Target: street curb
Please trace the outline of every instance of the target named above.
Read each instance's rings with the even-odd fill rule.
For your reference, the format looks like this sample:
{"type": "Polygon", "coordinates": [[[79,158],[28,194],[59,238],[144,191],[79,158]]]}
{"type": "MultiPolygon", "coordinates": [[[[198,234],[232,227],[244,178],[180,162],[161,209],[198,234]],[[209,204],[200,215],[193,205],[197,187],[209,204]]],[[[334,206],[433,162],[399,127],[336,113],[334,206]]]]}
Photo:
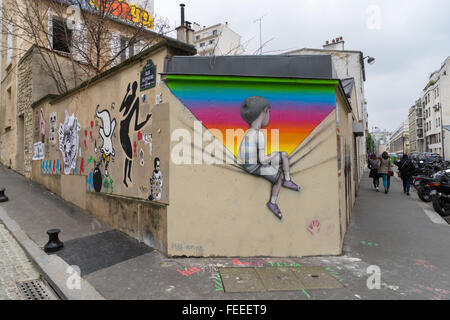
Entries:
{"type": "Polygon", "coordinates": [[[67,287],[67,282],[73,275],[66,272],[70,266],[61,258],[56,255],[48,255],[33,241],[28,236],[19,226],[14,220],[10,218],[5,209],[0,206],[0,219],[16,240],[31,258],[35,263],[45,279],[56,292],[61,299],[66,300],[106,300],[88,281],[80,276],[81,280],[81,289],[72,289],[72,290],[67,287]]]}

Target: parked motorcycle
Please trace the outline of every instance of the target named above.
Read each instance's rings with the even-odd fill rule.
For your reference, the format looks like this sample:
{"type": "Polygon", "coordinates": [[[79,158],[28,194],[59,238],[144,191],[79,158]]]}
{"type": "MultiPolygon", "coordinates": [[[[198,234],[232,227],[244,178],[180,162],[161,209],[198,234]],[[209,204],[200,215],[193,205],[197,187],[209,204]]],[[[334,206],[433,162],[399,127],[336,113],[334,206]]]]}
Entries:
{"type": "Polygon", "coordinates": [[[450,216],[450,170],[446,170],[440,172],[435,175],[435,180],[427,184],[431,191],[430,196],[432,197],[432,201],[433,207],[438,214],[444,217],[450,216]]]}

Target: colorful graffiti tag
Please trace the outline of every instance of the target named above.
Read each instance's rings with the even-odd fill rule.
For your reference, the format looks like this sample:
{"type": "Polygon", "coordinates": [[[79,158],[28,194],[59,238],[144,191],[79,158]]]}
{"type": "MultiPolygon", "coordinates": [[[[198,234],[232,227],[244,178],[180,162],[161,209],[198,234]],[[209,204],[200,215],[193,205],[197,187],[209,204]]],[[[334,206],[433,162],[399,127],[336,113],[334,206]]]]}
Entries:
{"type": "Polygon", "coordinates": [[[88,2],[98,10],[101,10],[119,18],[138,24],[140,24],[153,30],[154,26],[154,19],[149,12],[141,8],[134,4],[130,4],[126,1],[122,0],[91,0],[88,2]]]}

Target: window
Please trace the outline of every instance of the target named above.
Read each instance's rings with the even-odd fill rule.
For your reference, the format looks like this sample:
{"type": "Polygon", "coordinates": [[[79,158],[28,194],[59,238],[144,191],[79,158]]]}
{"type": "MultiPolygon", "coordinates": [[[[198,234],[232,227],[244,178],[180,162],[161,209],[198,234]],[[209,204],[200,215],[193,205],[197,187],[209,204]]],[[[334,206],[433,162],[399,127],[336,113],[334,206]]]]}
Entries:
{"type": "Polygon", "coordinates": [[[12,49],[13,43],[13,24],[11,20],[8,24],[7,29],[7,58],[6,62],[7,66],[11,61],[12,59],[12,55],[13,47],[12,49]]]}
{"type": "Polygon", "coordinates": [[[197,41],[200,40],[200,35],[197,35],[196,38],[197,41]]]}
{"type": "Polygon", "coordinates": [[[127,59],[135,55],[134,44],[129,42],[131,40],[125,37],[120,37],[120,58],[122,62],[127,59]]]}
{"type": "Polygon", "coordinates": [[[53,30],[52,37],[52,41],[53,49],[59,51],[70,53],[70,49],[72,45],[72,31],[66,25],[66,20],[53,17],[52,22],[53,30]]]}
{"type": "Polygon", "coordinates": [[[209,44],[214,44],[215,43],[215,39],[211,39],[209,42],[209,44]]]}
{"type": "Polygon", "coordinates": [[[217,30],[213,30],[212,34],[214,35],[214,36],[218,34],[218,31],[217,30]]]}
{"type": "Polygon", "coordinates": [[[201,44],[200,42],[200,47],[204,47],[205,45],[205,43],[203,41],[201,44]]]}

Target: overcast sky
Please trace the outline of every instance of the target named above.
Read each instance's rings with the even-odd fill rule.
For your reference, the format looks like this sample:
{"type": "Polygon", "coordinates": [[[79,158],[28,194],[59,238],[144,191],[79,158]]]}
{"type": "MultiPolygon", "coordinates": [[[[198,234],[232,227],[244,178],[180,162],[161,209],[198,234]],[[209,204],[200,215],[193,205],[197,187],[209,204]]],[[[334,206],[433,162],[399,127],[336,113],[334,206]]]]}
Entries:
{"type": "Polygon", "coordinates": [[[249,41],[246,54],[253,54],[259,46],[259,23],[253,22],[263,15],[262,27],[263,43],[273,38],[262,51],[287,50],[306,47],[311,48],[321,48],[325,41],[342,36],[345,41],[345,48],[349,50],[357,50],[376,58],[376,63],[366,66],[367,79],[365,86],[369,117],[369,131],[373,126],[394,130],[407,118],[409,109],[419,97],[428,80],[429,74],[440,68],[441,64],[450,54],[450,0],[371,0],[279,0],[275,1],[261,0],[185,0],[181,1],[169,0],[155,0],[155,14],[170,19],[171,26],[180,25],[180,3],[186,3],[186,20],[207,26],[227,21],[231,29],[240,34],[243,42],[249,41]]]}

